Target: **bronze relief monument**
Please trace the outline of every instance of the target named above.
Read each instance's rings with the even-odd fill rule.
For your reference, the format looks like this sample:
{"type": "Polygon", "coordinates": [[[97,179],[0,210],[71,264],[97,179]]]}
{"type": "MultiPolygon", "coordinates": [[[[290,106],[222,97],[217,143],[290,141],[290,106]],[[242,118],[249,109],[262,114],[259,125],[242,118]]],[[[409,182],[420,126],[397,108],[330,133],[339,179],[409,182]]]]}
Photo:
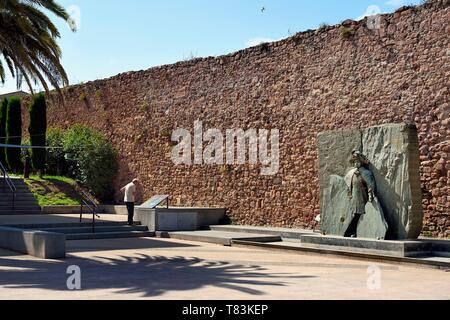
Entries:
{"type": "Polygon", "coordinates": [[[345,131],[327,132],[320,134],[318,139],[321,195],[321,228],[322,234],[346,237],[396,240],[415,239],[420,235],[423,217],[419,170],[419,154],[417,130],[415,126],[407,124],[390,124],[364,129],[358,129],[345,131]]]}

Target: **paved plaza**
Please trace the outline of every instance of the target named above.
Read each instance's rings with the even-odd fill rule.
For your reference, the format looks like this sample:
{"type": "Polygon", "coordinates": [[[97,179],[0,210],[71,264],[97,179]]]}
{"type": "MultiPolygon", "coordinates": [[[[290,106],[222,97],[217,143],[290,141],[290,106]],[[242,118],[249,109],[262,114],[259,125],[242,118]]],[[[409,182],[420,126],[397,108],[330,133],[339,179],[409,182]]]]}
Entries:
{"type": "Polygon", "coordinates": [[[0,299],[202,299],[260,299],[264,300],[281,299],[450,299],[450,273],[442,270],[397,265],[326,256],[221,246],[217,245],[165,239],[139,238],[133,239],[83,241],[71,241],[67,243],[68,257],[62,261],[43,260],[0,250],[0,299]],[[81,290],[67,290],[67,268],[73,264],[81,268],[81,290]]]}

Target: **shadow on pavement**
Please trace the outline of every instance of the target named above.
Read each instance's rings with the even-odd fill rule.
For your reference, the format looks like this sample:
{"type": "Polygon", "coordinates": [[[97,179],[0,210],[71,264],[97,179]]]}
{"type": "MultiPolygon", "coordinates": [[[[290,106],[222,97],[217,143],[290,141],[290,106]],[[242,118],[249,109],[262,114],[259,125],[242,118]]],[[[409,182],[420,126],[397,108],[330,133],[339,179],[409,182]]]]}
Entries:
{"type": "Polygon", "coordinates": [[[186,291],[207,287],[223,288],[253,295],[260,295],[264,294],[263,288],[269,286],[285,286],[286,279],[302,279],[315,278],[312,276],[268,273],[264,267],[235,264],[224,262],[209,261],[197,258],[153,256],[141,254],[127,256],[82,258],[78,257],[70,257],[63,261],[33,260],[21,260],[5,257],[0,257],[0,284],[2,288],[10,290],[27,288],[34,289],[43,289],[55,291],[68,291],[66,283],[69,276],[66,272],[69,266],[76,265],[81,268],[81,282],[82,290],[87,291],[103,289],[111,289],[111,294],[118,293],[125,294],[129,293],[140,294],[144,297],[154,297],[172,291],[185,291],[187,299],[197,298],[186,291]]]}
{"type": "Polygon", "coordinates": [[[81,252],[88,252],[107,251],[120,250],[143,249],[151,249],[158,248],[162,249],[167,248],[180,248],[197,247],[197,245],[179,243],[156,240],[148,238],[130,238],[128,239],[120,239],[94,240],[88,240],[66,241],[66,249],[68,254],[72,253],[81,252]]]}
{"type": "Polygon", "coordinates": [[[20,256],[24,255],[24,254],[11,251],[3,249],[0,249],[0,258],[3,257],[5,257],[20,256]]]}

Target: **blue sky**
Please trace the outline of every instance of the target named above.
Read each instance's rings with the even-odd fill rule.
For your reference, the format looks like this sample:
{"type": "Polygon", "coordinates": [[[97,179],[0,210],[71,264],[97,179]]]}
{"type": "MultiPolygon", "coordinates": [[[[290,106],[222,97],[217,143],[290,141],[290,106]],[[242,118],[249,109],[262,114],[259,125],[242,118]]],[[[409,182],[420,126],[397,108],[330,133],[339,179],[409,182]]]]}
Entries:
{"type": "MultiPolygon", "coordinates": [[[[62,61],[72,84],[108,77],[126,71],[146,69],[155,66],[172,63],[194,57],[216,56],[233,52],[263,41],[277,40],[307,29],[316,29],[322,22],[332,25],[349,18],[356,19],[364,15],[369,7],[375,5],[382,12],[391,12],[403,5],[410,4],[418,4],[421,0],[243,0],[93,0],[59,0],[59,3],[68,8],[79,25],[79,30],[73,34],[65,22],[54,20],[60,29],[62,36],[59,42],[63,53],[62,61]]],[[[0,87],[0,93],[15,91],[15,81],[8,77],[7,83],[0,87]]]]}

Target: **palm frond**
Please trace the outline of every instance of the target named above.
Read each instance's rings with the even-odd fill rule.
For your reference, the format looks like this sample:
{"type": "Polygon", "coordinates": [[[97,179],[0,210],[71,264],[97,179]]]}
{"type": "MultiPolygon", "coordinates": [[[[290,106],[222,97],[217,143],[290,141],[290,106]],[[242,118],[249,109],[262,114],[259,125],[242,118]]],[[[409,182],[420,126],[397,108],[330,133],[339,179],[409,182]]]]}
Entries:
{"type": "MultiPolygon", "coordinates": [[[[48,93],[49,91],[48,81],[62,96],[60,88],[68,84],[68,77],[60,61],[61,57],[61,50],[57,43],[60,34],[57,28],[47,16],[43,13],[42,9],[47,9],[58,17],[67,21],[69,16],[65,9],[53,0],[0,0],[0,56],[7,64],[12,76],[16,78],[17,86],[20,87],[23,78],[33,93],[32,83],[40,83],[48,93]]],[[[0,81],[5,82],[5,68],[0,63],[0,81]]]]}

